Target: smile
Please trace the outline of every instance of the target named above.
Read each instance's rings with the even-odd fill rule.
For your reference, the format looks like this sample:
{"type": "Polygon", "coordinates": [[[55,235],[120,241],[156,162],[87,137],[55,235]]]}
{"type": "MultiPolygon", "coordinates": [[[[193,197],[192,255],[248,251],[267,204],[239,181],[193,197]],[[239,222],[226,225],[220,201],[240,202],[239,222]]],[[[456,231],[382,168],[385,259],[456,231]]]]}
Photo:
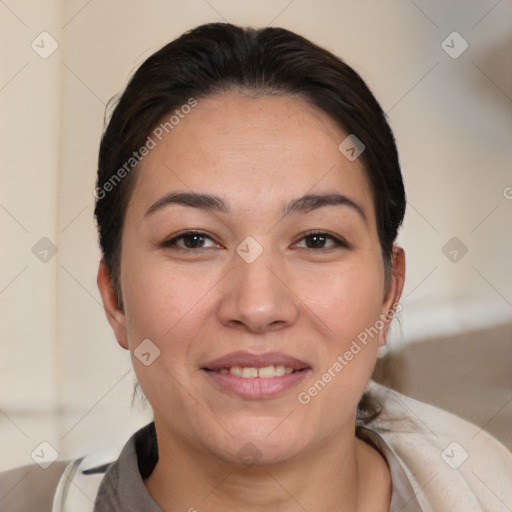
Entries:
{"type": "Polygon", "coordinates": [[[233,366],[229,368],[221,368],[218,372],[224,374],[228,374],[244,378],[253,378],[257,377],[264,378],[271,378],[277,376],[284,376],[282,375],[293,373],[294,369],[291,367],[286,367],[283,365],[272,365],[258,368],[252,367],[247,367],[233,366]]]}
{"type": "Polygon", "coordinates": [[[246,399],[261,399],[274,397],[298,385],[306,376],[311,371],[311,367],[298,370],[280,365],[257,368],[253,367],[237,367],[225,368],[218,370],[203,370],[217,389],[232,395],[246,399]]]}

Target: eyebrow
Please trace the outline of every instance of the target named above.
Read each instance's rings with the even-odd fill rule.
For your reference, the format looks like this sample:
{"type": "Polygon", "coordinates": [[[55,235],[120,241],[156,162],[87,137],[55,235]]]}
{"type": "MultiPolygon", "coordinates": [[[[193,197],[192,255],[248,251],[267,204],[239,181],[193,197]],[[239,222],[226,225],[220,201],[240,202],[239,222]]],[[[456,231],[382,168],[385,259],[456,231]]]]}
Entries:
{"type": "MultiPolygon", "coordinates": [[[[367,217],[362,207],[353,200],[343,194],[335,193],[325,193],[323,194],[308,194],[293,200],[282,207],[281,212],[281,218],[293,213],[306,213],[319,208],[327,206],[346,206],[357,212],[362,219],[367,223],[367,217]]],[[[174,204],[202,209],[203,210],[224,213],[229,213],[230,210],[228,205],[221,197],[208,194],[184,192],[172,192],[160,198],[152,205],[148,209],[145,213],[145,217],[170,204],[174,204]]]]}

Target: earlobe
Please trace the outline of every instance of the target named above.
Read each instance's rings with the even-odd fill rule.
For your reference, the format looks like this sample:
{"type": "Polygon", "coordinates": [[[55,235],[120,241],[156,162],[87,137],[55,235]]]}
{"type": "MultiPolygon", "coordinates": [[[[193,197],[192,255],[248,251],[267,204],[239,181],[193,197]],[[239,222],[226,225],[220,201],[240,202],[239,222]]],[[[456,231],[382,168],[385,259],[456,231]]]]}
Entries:
{"type": "Polygon", "coordinates": [[[126,320],[124,312],[118,303],[113,289],[107,266],[103,258],[102,258],[99,265],[97,277],[97,284],[102,300],[107,319],[113,330],[118,342],[123,348],[127,349],[129,348],[126,327],[126,320]]]}
{"type": "Polygon", "coordinates": [[[391,275],[390,282],[383,304],[383,308],[381,314],[381,319],[383,322],[383,327],[379,333],[379,347],[385,344],[389,326],[395,315],[401,309],[397,309],[404,285],[405,279],[405,251],[400,247],[394,244],[393,249],[392,258],[390,264],[390,271],[391,275]]]}

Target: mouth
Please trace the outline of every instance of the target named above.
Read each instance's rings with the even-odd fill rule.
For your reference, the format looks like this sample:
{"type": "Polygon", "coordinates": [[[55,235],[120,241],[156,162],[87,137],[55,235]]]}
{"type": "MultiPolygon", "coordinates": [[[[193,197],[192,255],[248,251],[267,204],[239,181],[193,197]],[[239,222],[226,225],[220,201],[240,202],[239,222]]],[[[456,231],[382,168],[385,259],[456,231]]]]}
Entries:
{"type": "Polygon", "coordinates": [[[294,373],[304,370],[308,368],[295,369],[292,367],[281,365],[269,365],[262,367],[245,367],[237,366],[225,367],[215,370],[207,368],[203,368],[203,370],[217,372],[221,374],[227,374],[243,378],[272,378],[294,373]]]}
{"type": "Polygon", "coordinates": [[[312,369],[308,363],[282,353],[253,354],[246,352],[238,352],[224,356],[202,366],[201,370],[205,372],[218,390],[247,399],[257,399],[273,397],[295,386],[304,379],[312,369]]]}

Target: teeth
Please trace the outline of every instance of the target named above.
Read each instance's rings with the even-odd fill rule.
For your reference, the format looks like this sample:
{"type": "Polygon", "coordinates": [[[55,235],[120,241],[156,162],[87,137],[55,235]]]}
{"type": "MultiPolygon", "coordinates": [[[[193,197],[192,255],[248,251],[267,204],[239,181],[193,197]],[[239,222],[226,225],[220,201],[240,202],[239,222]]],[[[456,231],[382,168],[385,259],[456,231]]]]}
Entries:
{"type": "Polygon", "coordinates": [[[235,376],[246,378],[253,378],[257,377],[264,378],[271,378],[277,376],[281,376],[285,374],[289,374],[293,372],[293,368],[282,365],[272,365],[260,368],[248,367],[244,367],[234,366],[228,369],[224,368],[219,370],[220,373],[226,374],[228,373],[235,376]]]}
{"type": "Polygon", "coordinates": [[[281,374],[282,376],[284,373],[284,367],[280,365],[279,366],[279,374],[278,372],[278,368],[272,365],[273,366],[268,366],[260,368],[258,372],[258,376],[263,378],[267,378],[276,376],[281,374]]]}
{"type": "Polygon", "coordinates": [[[242,370],[241,376],[244,378],[253,378],[258,377],[258,369],[254,368],[248,368],[244,367],[242,370]]]}
{"type": "Polygon", "coordinates": [[[241,377],[242,375],[242,368],[240,367],[231,367],[230,370],[229,369],[231,375],[233,375],[241,377]]]}

